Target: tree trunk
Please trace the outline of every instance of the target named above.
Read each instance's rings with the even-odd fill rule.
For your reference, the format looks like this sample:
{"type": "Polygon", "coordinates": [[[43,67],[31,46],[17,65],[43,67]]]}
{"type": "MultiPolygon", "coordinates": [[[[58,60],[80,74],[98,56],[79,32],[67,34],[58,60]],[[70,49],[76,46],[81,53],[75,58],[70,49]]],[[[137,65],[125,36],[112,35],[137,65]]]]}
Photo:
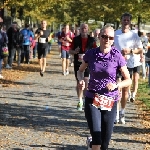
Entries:
{"type": "Polygon", "coordinates": [[[138,16],[138,24],[137,22],[138,26],[138,31],[140,31],[141,21],[141,16],[138,16]]]}

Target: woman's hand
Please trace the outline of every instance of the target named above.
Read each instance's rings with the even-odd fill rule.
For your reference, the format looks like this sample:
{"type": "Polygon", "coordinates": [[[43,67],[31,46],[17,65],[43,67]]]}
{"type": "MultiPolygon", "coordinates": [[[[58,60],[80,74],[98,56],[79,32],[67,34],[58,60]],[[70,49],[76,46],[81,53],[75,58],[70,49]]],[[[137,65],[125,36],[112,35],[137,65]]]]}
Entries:
{"type": "Polygon", "coordinates": [[[116,89],[117,87],[118,89],[118,85],[115,83],[108,83],[106,86],[106,88],[110,91],[112,91],[116,89]]]}
{"type": "Polygon", "coordinates": [[[85,88],[85,84],[84,80],[83,80],[79,81],[79,82],[78,86],[80,90],[84,90],[85,88]]]}

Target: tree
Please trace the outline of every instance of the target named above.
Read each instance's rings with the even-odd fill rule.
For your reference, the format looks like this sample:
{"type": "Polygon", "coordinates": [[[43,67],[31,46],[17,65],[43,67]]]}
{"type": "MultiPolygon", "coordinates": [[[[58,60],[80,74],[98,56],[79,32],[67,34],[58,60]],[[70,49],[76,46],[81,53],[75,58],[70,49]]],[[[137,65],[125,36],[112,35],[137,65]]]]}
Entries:
{"type": "MultiPolygon", "coordinates": [[[[114,23],[114,22],[118,22],[120,21],[120,17],[124,12],[128,12],[132,14],[133,16],[133,22],[137,22],[138,17],[140,14],[141,20],[142,21],[150,21],[149,14],[150,16],[150,6],[149,8],[150,1],[148,0],[106,0],[74,0],[27,0],[7,0],[7,5],[5,6],[10,8],[14,5],[18,12],[20,7],[23,7],[24,17],[29,16],[36,20],[38,19],[39,20],[43,19],[47,20],[50,25],[52,22],[75,23],[86,22],[90,19],[94,19],[97,21],[102,21],[114,23]]],[[[20,17],[19,12],[16,17],[20,17]]]]}

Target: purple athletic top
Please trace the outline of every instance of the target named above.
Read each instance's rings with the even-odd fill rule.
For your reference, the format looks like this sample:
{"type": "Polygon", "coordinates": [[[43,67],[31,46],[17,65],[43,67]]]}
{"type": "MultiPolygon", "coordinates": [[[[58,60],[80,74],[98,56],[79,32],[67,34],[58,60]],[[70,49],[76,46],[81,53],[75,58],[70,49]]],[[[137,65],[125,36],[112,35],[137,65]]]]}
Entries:
{"type": "Polygon", "coordinates": [[[83,59],[84,59],[85,62],[88,63],[89,68],[90,72],[90,78],[88,86],[88,91],[87,89],[86,95],[87,97],[92,98],[94,97],[94,93],[98,93],[105,96],[112,97],[117,101],[119,97],[119,93],[118,89],[116,89],[112,91],[108,91],[106,87],[107,83],[116,83],[117,77],[118,72],[121,67],[126,65],[126,62],[119,50],[118,50],[114,47],[112,47],[109,53],[105,54],[100,51],[100,47],[97,48],[88,50],[85,54],[83,59]]]}

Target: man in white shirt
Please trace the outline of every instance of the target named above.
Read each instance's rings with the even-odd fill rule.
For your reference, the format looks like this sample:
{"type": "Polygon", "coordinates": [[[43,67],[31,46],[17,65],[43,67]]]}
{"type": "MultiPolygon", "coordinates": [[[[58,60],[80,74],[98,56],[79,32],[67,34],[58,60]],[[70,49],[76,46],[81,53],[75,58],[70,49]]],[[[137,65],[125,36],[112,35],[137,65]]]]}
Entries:
{"type": "Polygon", "coordinates": [[[133,80],[133,90],[132,95],[130,91],[130,87],[124,88],[122,90],[121,109],[120,115],[120,119],[121,123],[125,124],[125,118],[124,116],[126,103],[128,99],[129,98],[132,103],[135,99],[135,96],[137,92],[138,86],[139,73],[140,73],[141,60],[143,57],[143,51],[142,49],[143,47],[139,37],[137,33],[136,33],[131,30],[130,29],[132,16],[128,13],[124,13],[121,17],[121,19],[122,29],[116,30],[115,35],[114,44],[117,49],[121,51],[122,55],[124,56],[127,61],[127,65],[130,75],[133,80]]]}
{"type": "Polygon", "coordinates": [[[148,40],[146,33],[144,30],[141,30],[140,34],[141,32],[140,37],[143,47],[143,57],[144,59],[141,66],[142,68],[142,76],[144,80],[146,77],[146,69],[145,56],[147,52],[147,48],[148,40]]]}

